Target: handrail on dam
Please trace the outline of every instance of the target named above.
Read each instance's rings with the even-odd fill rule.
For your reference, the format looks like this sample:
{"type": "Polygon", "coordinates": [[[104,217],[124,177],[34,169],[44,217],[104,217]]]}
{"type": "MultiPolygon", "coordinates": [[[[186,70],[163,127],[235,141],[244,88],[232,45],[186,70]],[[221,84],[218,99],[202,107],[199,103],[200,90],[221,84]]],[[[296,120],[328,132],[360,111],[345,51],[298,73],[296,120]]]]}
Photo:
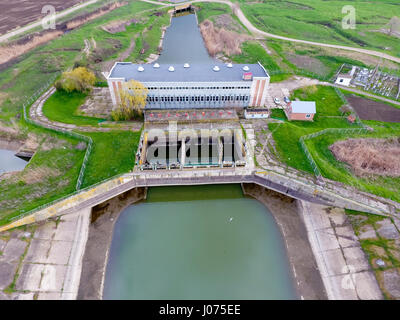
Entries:
{"type": "Polygon", "coordinates": [[[254,169],[242,168],[225,168],[221,169],[163,170],[144,172],[143,171],[127,173],[93,187],[81,191],[40,210],[34,212],[0,228],[0,232],[8,229],[27,224],[48,219],[48,218],[75,212],[82,209],[93,207],[134,188],[141,187],[184,185],[219,184],[246,183],[254,183],[282,194],[298,199],[326,205],[347,208],[371,213],[398,217],[387,204],[379,202],[371,202],[367,199],[356,200],[347,198],[316,184],[314,185],[290,178],[272,171],[258,171],[254,169]]]}

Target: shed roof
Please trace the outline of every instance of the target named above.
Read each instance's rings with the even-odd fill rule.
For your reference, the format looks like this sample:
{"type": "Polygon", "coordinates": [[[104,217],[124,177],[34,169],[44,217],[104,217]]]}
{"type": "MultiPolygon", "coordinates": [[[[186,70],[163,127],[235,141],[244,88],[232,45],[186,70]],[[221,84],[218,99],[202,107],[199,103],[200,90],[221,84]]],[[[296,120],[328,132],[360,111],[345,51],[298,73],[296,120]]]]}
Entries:
{"type": "Polygon", "coordinates": [[[291,104],[292,109],[292,113],[304,113],[315,114],[316,112],[316,105],[314,101],[292,101],[291,104]]]}
{"type": "Polygon", "coordinates": [[[220,63],[210,64],[208,63],[192,64],[188,67],[184,67],[184,64],[161,64],[156,69],[153,64],[135,64],[128,62],[117,62],[112,69],[108,78],[122,78],[126,80],[130,80],[134,79],[143,82],[213,82],[236,81],[243,81],[243,73],[252,73],[253,77],[268,77],[269,75],[260,64],[226,64],[220,63]],[[170,67],[173,67],[174,71],[169,71],[170,67]],[[246,65],[248,68],[243,69],[246,65]],[[219,68],[218,71],[213,70],[219,68]]]}

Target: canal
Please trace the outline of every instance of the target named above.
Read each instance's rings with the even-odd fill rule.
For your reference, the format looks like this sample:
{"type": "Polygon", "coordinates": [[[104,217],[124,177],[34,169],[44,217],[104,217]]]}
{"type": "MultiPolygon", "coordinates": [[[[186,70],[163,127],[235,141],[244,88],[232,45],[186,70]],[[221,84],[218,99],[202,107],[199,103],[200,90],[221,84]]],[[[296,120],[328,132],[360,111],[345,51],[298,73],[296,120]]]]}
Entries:
{"type": "Polygon", "coordinates": [[[208,185],[206,186],[159,187],[150,189],[146,201],[131,206],[122,212],[116,223],[107,268],[103,299],[296,299],[296,296],[283,239],[271,213],[257,200],[244,197],[240,185],[208,185]]]}
{"type": "MultiPolygon", "coordinates": [[[[283,238],[273,216],[263,204],[256,200],[243,195],[240,185],[208,185],[206,186],[164,187],[150,188],[146,200],[129,207],[122,212],[116,222],[106,271],[103,295],[103,299],[297,299],[283,238]]],[[[215,61],[208,55],[198,28],[195,14],[172,18],[172,24],[167,30],[159,63],[209,63],[215,61]]]]}
{"type": "Polygon", "coordinates": [[[27,162],[15,156],[15,151],[0,149],[0,174],[6,172],[23,170],[27,164],[27,162]]]}
{"type": "Polygon", "coordinates": [[[196,15],[192,14],[187,15],[173,18],[171,23],[166,32],[163,43],[163,49],[160,56],[157,61],[158,63],[162,64],[191,63],[208,63],[217,62],[209,56],[199,29],[197,23],[196,15]]]}

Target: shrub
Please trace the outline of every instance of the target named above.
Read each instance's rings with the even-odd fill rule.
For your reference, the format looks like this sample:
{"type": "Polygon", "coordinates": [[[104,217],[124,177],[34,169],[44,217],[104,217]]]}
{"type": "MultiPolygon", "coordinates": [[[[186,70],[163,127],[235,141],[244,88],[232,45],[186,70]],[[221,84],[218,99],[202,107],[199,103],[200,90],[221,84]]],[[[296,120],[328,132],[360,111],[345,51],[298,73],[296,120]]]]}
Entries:
{"type": "Polygon", "coordinates": [[[77,91],[80,92],[85,92],[89,91],[94,84],[96,80],[95,74],[84,67],[77,67],[71,71],[67,71],[63,73],[61,78],[55,85],[57,89],[61,89],[67,92],[77,91]]]}
{"type": "Polygon", "coordinates": [[[137,81],[129,80],[119,92],[119,96],[120,102],[119,106],[112,111],[111,115],[113,120],[118,121],[122,121],[134,119],[143,117],[143,110],[146,104],[148,89],[141,83],[137,81]]]}

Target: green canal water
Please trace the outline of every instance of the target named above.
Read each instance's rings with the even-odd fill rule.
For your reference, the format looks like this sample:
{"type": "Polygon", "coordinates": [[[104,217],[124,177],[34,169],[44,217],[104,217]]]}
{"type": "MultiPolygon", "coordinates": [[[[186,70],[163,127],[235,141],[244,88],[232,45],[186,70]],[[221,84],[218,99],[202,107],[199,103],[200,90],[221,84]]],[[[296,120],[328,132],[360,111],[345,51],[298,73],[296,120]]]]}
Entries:
{"type": "Polygon", "coordinates": [[[283,239],[273,217],[263,204],[253,199],[244,197],[240,185],[209,185],[207,186],[158,187],[149,189],[147,200],[129,207],[122,212],[116,223],[107,266],[104,291],[104,299],[297,299],[283,239]]]}

